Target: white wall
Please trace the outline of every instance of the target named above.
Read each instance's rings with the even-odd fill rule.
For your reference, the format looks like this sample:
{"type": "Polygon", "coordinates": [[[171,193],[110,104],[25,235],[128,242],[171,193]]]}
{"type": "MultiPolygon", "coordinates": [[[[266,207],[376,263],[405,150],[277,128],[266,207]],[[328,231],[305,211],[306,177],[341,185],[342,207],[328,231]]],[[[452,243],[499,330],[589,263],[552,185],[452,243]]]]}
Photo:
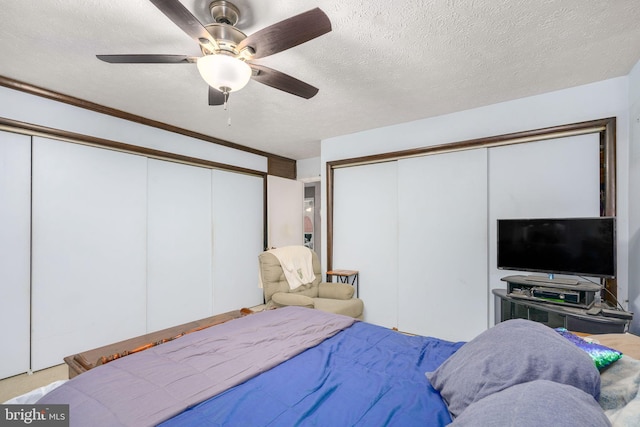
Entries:
{"type": "MultiPolygon", "coordinates": [[[[328,139],[322,142],[321,165],[323,196],[322,207],[326,206],[325,168],[328,161],[455,142],[503,134],[617,116],[617,186],[618,196],[617,205],[618,227],[618,293],[622,301],[627,300],[629,281],[628,269],[629,177],[629,115],[629,77],[621,77],[591,84],[450,114],[328,139]]],[[[363,280],[362,289],[367,285],[363,280]]]]}
{"type": "Polygon", "coordinates": [[[290,245],[300,245],[304,243],[303,230],[304,184],[300,181],[292,180],[274,176],[267,176],[267,211],[268,233],[268,248],[287,246],[290,245]]]}
{"type": "Polygon", "coordinates": [[[320,157],[315,157],[313,158],[297,160],[297,179],[304,182],[308,182],[320,180],[321,174],[320,161],[321,163],[320,157]]]}
{"type": "Polygon", "coordinates": [[[0,86],[0,117],[96,137],[169,152],[235,166],[267,172],[267,161],[266,157],[178,134],[73,106],[0,86]]]}
{"type": "Polygon", "coordinates": [[[629,74],[629,109],[630,113],[629,154],[629,186],[628,190],[629,210],[629,257],[630,261],[629,266],[629,308],[636,314],[632,324],[632,330],[636,333],[640,332],[640,197],[637,197],[640,193],[640,60],[629,74]]]}

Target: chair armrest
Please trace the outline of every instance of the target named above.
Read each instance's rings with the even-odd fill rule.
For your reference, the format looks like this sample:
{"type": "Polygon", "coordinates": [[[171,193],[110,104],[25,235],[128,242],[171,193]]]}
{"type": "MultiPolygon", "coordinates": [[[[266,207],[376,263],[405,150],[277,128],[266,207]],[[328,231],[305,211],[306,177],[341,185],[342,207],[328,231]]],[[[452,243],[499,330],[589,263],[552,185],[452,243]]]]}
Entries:
{"type": "Polygon", "coordinates": [[[319,297],[324,298],[345,300],[353,298],[354,293],[354,288],[352,285],[344,283],[328,283],[324,282],[319,284],[319,297]]]}
{"type": "Polygon", "coordinates": [[[301,306],[305,307],[314,308],[314,303],[312,298],[304,295],[299,295],[292,293],[277,292],[272,295],[272,301],[279,306],[301,306]]]}

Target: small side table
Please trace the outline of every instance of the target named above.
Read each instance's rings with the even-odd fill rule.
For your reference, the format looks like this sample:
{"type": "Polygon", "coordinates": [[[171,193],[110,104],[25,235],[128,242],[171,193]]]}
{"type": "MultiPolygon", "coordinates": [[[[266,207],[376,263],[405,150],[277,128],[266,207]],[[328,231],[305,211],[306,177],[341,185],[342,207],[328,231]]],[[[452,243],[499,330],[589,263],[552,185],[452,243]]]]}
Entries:
{"type": "Polygon", "coordinates": [[[359,271],[355,270],[332,270],[326,272],[326,279],[330,284],[333,280],[333,276],[337,277],[338,282],[350,284],[356,288],[356,297],[359,297],[359,292],[358,279],[359,271]]]}

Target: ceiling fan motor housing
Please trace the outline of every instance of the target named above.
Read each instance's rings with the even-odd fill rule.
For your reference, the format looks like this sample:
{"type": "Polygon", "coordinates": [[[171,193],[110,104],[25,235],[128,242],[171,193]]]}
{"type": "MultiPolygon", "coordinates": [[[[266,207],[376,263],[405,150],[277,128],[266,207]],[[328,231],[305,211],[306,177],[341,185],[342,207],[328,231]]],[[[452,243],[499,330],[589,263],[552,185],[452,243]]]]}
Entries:
{"type": "Polygon", "coordinates": [[[213,19],[215,23],[220,23],[235,26],[239,20],[240,16],[239,9],[233,4],[227,1],[223,0],[218,0],[211,3],[209,7],[210,12],[213,19]]]}
{"type": "MultiPolygon", "coordinates": [[[[205,25],[205,28],[217,42],[222,52],[220,53],[227,53],[236,56],[240,53],[237,48],[238,44],[244,40],[247,36],[241,31],[230,25],[226,24],[212,23],[214,24],[205,25]]],[[[203,47],[203,54],[208,54],[203,47]]]]}
{"type": "MultiPolygon", "coordinates": [[[[220,50],[214,53],[224,53],[238,57],[241,57],[245,60],[249,60],[252,53],[251,49],[246,49],[242,52],[238,52],[237,45],[248,37],[234,25],[240,20],[240,11],[234,4],[224,0],[216,0],[210,4],[209,8],[214,23],[205,26],[205,28],[217,42],[220,50]]],[[[210,53],[203,46],[202,50],[205,55],[210,53]]]]}

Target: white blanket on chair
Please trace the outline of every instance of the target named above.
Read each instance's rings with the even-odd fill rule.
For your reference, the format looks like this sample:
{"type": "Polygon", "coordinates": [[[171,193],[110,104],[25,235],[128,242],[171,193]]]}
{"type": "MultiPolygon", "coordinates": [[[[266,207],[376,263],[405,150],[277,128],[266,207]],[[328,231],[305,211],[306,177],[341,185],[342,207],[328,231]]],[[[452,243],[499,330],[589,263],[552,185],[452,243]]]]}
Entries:
{"type": "Polygon", "coordinates": [[[312,254],[309,248],[302,246],[287,246],[269,250],[279,261],[283,269],[286,280],[287,279],[290,289],[294,289],[304,284],[310,283],[315,279],[315,275],[313,271],[312,258],[312,254]]]}

